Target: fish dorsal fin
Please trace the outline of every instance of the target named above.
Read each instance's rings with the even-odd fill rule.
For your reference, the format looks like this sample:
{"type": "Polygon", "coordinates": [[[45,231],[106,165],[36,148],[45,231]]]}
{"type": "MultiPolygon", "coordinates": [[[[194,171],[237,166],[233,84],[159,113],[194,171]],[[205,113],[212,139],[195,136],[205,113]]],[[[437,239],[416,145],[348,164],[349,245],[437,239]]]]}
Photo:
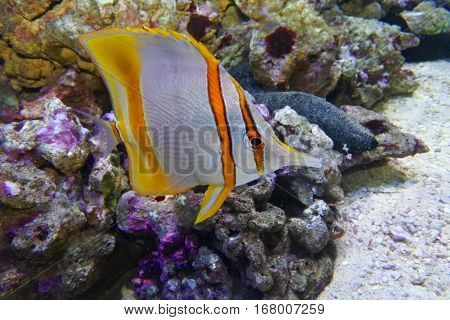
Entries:
{"type": "Polygon", "coordinates": [[[212,53],[207,49],[205,45],[198,41],[189,34],[184,34],[171,30],[165,30],[158,28],[151,28],[143,25],[142,29],[154,35],[159,35],[165,37],[170,37],[177,40],[182,41],[196,48],[203,57],[210,63],[214,63],[218,65],[219,63],[212,53]]]}

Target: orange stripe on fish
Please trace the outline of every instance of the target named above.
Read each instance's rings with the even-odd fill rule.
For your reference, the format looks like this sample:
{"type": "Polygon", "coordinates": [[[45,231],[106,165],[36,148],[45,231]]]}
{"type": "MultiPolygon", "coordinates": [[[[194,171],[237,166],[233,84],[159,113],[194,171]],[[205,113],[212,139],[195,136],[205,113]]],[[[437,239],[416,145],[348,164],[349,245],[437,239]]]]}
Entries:
{"type": "Polygon", "coordinates": [[[231,76],[231,79],[235,86],[239,94],[239,98],[240,106],[246,129],[246,133],[249,140],[251,144],[253,150],[255,162],[259,173],[264,173],[264,144],[258,131],[253,117],[247,103],[244,92],[238,82],[231,76]],[[254,145],[251,143],[253,139],[259,139],[260,143],[258,145],[254,145]]]}
{"type": "Polygon", "coordinates": [[[235,165],[232,153],[232,143],[230,131],[227,121],[226,110],[221,88],[219,70],[219,65],[206,59],[208,66],[208,92],[211,108],[214,115],[219,136],[221,143],[222,154],[221,157],[223,172],[225,186],[234,186],[236,182],[235,169],[235,165]]]}
{"type": "Polygon", "coordinates": [[[118,141],[122,141],[122,139],[116,125],[116,122],[112,121],[110,121],[109,124],[114,135],[116,140],[118,141]]]}
{"type": "Polygon", "coordinates": [[[234,186],[236,182],[235,164],[232,153],[232,141],[229,127],[227,122],[226,109],[221,87],[220,80],[219,64],[215,57],[211,54],[205,46],[196,40],[191,35],[186,35],[190,44],[197,48],[200,53],[205,59],[207,66],[208,94],[212,111],[214,115],[219,136],[221,143],[222,154],[221,157],[225,186],[234,186]]]}

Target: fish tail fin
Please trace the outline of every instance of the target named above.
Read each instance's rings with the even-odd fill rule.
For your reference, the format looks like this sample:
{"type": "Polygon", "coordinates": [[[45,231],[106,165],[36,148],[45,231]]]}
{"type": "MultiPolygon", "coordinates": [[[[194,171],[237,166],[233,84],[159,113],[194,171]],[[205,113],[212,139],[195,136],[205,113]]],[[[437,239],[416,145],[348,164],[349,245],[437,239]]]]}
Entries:
{"type": "Polygon", "coordinates": [[[93,137],[92,141],[95,146],[95,154],[101,157],[107,156],[122,140],[119,132],[117,128],[117,123],[113,121],[104,120],[96,117],[80,110],[74,109],[74,112],[88,119],[94,123],[93,132],[93,137]]]}
{"type": "Polygon", "coordinates": [[[199,212],[196,219],[195,224],[197,224],[213,216],[220,208],[230,192],[233,187],[227,187],[219,185],[210,185],[207,190],[204,198],[199,212]]]}

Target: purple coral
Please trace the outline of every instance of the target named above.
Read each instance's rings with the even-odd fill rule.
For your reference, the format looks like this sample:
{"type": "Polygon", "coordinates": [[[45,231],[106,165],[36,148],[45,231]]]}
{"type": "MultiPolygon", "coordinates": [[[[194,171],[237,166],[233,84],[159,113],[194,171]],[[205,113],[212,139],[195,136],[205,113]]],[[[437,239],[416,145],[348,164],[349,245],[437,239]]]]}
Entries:
{"type": "Polygon", "coordinates": [[[53,163],[54,166],[64,172],[72,172],[81,167],[87,158],[89,151],[87,142],[88,130],[82,127],[77,118],[73,116],[72,112],[56,97],[48,101],[47,112],[45,118],[43,127],[36,132],[37,149],[41,156],[53,163]]]}
{"type": "MultiPolygon", "coordinates": [[[[152,239],[150,252],[140,260],[138,272],[132,282],[132,286],[140,299],[221,299],[231,297],[231,283],[229,279],[228,272],[220,257],[207,248],[199,248],[199,239],[192,231],[192,220],[187,227],[183,221],[178,219],[177,211],[182,211],[186,203],[186,195],[182,195],[176,199],[169,197],[159,200],[140,196],[131,191],[122,195],[117,208],[119,228],[124,232],[152,239]]],[[[181,213],[186,215],[186,211],[181,213]]]]}
{"type": "Polygon", "coordinates": [[[231,284],[227,270],[220,257],[213,253],[208,249],[204,247],[199,249],[197,237],[193,234],[189,234],[184,236],[169,237],[174,242],[166,243],[161,242],[149,254],[140,260],[139,265],[139,269],[136,277],[132,279],[132,286],[140,299],[153,299],[157,298],[170,299],[225,299],[231,297],[231,284]]]}

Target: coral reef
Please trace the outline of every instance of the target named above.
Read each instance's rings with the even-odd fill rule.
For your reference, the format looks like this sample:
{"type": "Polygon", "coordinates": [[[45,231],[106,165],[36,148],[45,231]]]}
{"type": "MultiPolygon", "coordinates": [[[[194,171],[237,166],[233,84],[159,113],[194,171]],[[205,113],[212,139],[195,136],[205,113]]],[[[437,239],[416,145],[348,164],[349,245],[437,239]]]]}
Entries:
{"type": "Polygon", "coordinates": [[[10,108],[11,109],[18,109],[19,107],[19,101],[16,93],[11,86],[9,80],[3,73],[3,68],[0,67],[0,85],[2,89],[0,92],[0,109],[10,108]]]}
{"type": "Polygon", "coordinates": [[[291,107],[287,107],[275,111],[271,123],[276,131],[283,139],[287,143],[297,149],[320,157],[323,163],[321,168],[306,168],[292,167],[283,169],[278,175],[278,183],[284,188],[292,193],[303,204],[307,206],[313,203],[315,197],[319,197],[326,196],[335,201],[343,198],[343,192],[340,186],[341,178],[341,174],[339,168],[343,160],[344,155],[333,149],[333,142],[317,125],[311,124],[303,117],[297,114],[291,107]]]}
{"type": "Polygon", "coordinates": [[[375,149],[358,154],[345,158],[342,168],[348,168],[357,165],[373,162],[387,157],[394,158],[399,158],[420,153],[425,153],[430,151],[424,142],[410,134],[403,133],[384,116],[372,111],[356,106],[342,106],[343,110],[362,125],[366,127],[376,135],[377,145],[375,149]]]}
{"type": "Polygon", "coordinates": [[[450,12],[445,7],[436,7],[436,3],[429,1],[419,3],[412,11],[403,11],[400,16],[405,20],[411,32],[417,35],[433,35],[450,33],[450,12]]]}
{"type": "Polygon", "coordinates": [[[39,95],[35,100],[22,104],[22,109],[17,111],[11,122],[0,125],[0,297],[13,298],[66,298],[73,297],[89,289],[101,275],[115,246],[115,237],[108,233],[113,223],[113,214],[118,196],[128,187],[127,178],[116,153],[95,162],[85,182],[80,169],[85,166],[91,147],[88,135],[90,131],[82,125],[71,109],[54,96],[62,96],[73,102],[78,91],[73,90],[69,93],[59,80],[53,87],[45,89],[55,95],[39,95]],[[25,112],[32,105],[41,111],[38,118],[36,112],[25,112]]]}
{"type": "Polygon", "coordinates": [[[350,0],[348,1],[339,1],[339,6],[342,11],[349,15],[369,19],[379,19],[384,17],[388,13],[391,8],[398,8],[396,9],[405,8],[411,2],[415,1],[401,0],[350,0]]]}
{"type": "MultiPolygon", "coordinates": [[[[267,88],[302,91],[323,97],[332,94],[338,94],[335,100],[338,105],[352,103],[369,107],[388,95],[412,92],[416,86],[411,73],[402,69],[403,61],[400,52],[419,44],[414,36],[401,32],[399,28],[374,20],[383,17],[390,8],[409,8],[411,1],[312,1],[308,0],[270,1],[215,0],[211,1],[124,0],[112,1],[85,1],[65,0],[60,2],[49,0],[41,3],[35,1],[27,2],[7,1],[5,10],[0,14],[1,35],[0,54],[4,63],[4,72],[10,80],[13,88],[39,88],[46,85],[61,75],[67,66],[75,66],[80,69],[84,85],[95,90],[104,90],[95,68],[81,48],[77,39],[83,33],[110,27],[135,27],[143,25],[187,32],[207,45],[227,68],[249,59],[256,80],[267,88]]],[[[444,8],[432,8],[425,2],[419,4],[413,12],[405,11],[403,16],[418,34],[426,34],[444,32],[448,29],[448,11],[444,8]]]]}
{"type": "Polygon", "coordinates": [[[4,149],[9,152],[19,152],[23,153],[35,149],[42,158],[49,161],[58,169],[67,173],[72,172],[80,168],[84,163],[89,153],[89,149],[87,141],[88,130],[81,126],[77,118],[73,116],[71,111],[57,98],[42,101],[44,110],[44,120],[33,120],[20,123],[13,123],[6,126],[1,130],[1,135],[4,149]]]}
{"type": "Polygon", "coordinates": [[[49,101],[45,111],[47,111],[41,128],[36,133],[36,150],[43,158],[51,162],[55,167],[63,172],[72,172],[80,168],[84,163],[88,155],[89,151],[87,147],[87,140],[88,130],[82,127],[77,118],[71,116],[70,111],[59,99],[55,98],[49,101]]]}
{"type": "MultiPolygon", "coordinates": [[[[234,191],[236,195],[232,195],[227,201],[219,214],[204,227],[207,230],[212,229],[217,238],[215,246],[232,261],[239,270],[242,281],[252,289],[257,291],[256,296],[271,299],[290,298],[288,299],[309,298],[315,296],[314,290],[320,291],[328,282],[332,274],[333,264],[329,251],[322,251],[318,257],[313,257],[299,249],[297,241],[302,241],[297,236],[298,234],[290,232],[289,226],[294,223],[293,219],[304,216],[305,212],[298,208],[292,215],[269,203],[265,203],[258,199],[258,209],[252,209],[256,194],[271,193],[275,185],[268,176],[255,185],[238,188],[234,191]]],[[[329,231],[325,223],[325,230],[316,228],[311,229],[315,239],[321,242],[319,250],[309,251],[316,253],[322,250],[328,242],[329,236],[329,231]]],[[[301,246],[307,250],[312,249],[305,246],[301,246]]]]}
{"type": "Polygon", "coordinates": [[[418,45],[418,39],[412,35],[400,31],[399,27],[389,25],[379,21],[347,16],[341,11],[328,3],[309,3],[305,1],[289,1],[280,3],[244,1],[236,2],[241,10],[252,18],[257,20],[259,24],[252,36],[249,47],[249,58],[255,80],[271,90],[278,89],[300,91],[320,96],[332,95],[338,105],[351,102],[370,108],[384,97],[395,94],[412,92],[416,87],[412,73],[402,69],[404,60],[400,53],[401,51],[418,45]]]}
{"type": "Polygon", "coordinates": [[[390,25],[374,20],[368,20],[360,18],[335,15],[331,15],[330,24],[335,27],[343,30],[339,56],[341,76],[336,86],[333,100],[337,105],[348,104],[355,104],[370,108],[383,98],[394,94],[411,93],[418,86],[411,71],[402,68],[404,61],[401,51],[418,45],[419,41],[414,35],[401,32],[399,27],[390,25]]]}
{"type": "Polygon", "coordinates": [[[145,0],[87,1],[66,0],[62,1],[47,0],[43,2],[37,1],[6,1],[4,10],[0,13],[0,23],[2,38],[0,42],[0,54],[5,63],[5,72],[12,80],[12,84],[17,89],[24,88],[37,88],[46,85],[61,74],[66,67],[75,65],[83,71],[83,77],[89,78],[88,85],[93,88],[98,87],[98,80],[92,79],[89,75],[95,72],[95,66],[89,62],[78,41],[78,37],[84,33],[109,27],[134,27],[143,25],[156,26],[167,29],[177,29],[191,32],[195,37],[206,41],[214,35],[216,26],[227,11],[228,1],[179,1],[165,0],[149,1],[145,0]]]}
{"type": "Polygon", "coordinates": [[[188,200],[192,193],[188,195],[181,195],[175,198],[155,199],[143,197],[129,191],[120,198],[117,210],[118,228],[127,234],[147,238],[156,238],[156,242],[152,244],[153,248],[150,253],[141,259],[136,277],[132,279],[132,284],[137,295],[142,299],[231,299],[231,287],[232,283],[226,267],[219,256],[206,247],[199,247],[199,242],[196,235],[192,231],[193,220],[183,224],[181,216],[186,214],[186,209],[190,210],[194,220],[195,208],[199,208],[201,197],[195,196],[188,200]],[[197,202],[192,208],[193,201],[197,202]],[[188,204],[189,208],[184,207],[188,204]]]}
{"type": "Polygon", "coordinates": [[[32,159],[28,158],[15,159],[2,152],[0,155],[0,201],[8,206],[19,209],[23,209],[42,206],[50,201],[56,191],[56,180],[51,171],[47,171],[40,169],[32,164],[32,159]]]}
{"type": "Polygon", "coordinates": [[[234,189],[217,215],[194,228],[194,221],[203,197],[203,189],[199,187],[177,196],[143,197],[128,189],[126,152],[117,150],[103,158],[95,154],[99,144],[97,136],[89,130],[92,118],[81,122],[73,112],[73,108],[96,114],[100,109],[93,94],[85,86],[78,87],[79,71],[73,68],[67,70],[53,85],[43,88],[32,100],[22,101],[20,110],[13,109],[0,128],[0,296],[10,298],[77,298],[98,283],[107,286],[108,278],[121,276],[110,271],[110,260],[126,261],[123,255],[139,242],[145,244],[145,252],[131,254],[140,261],[123,290],[133,293],[128,298],[153,299],[210,299],[255,298],[279,299],[315,298],[330,280],[333,272],[333,252],[329,243],[342,235],[344,229],[330,204],[342,198],[341,170],[387,157],[400,157],[426,151],[424,144],[418,139],[402,133],[384,118],[362,107],[346,106],[341,109],[348,115],[348,121],[358,123],[372,133],[378,144],[376,148],[353,155],[348,148],[335,148],[332,140],[317,126],[288,107],[273,111],[261,104],[256,107],[284,141],[293,147],[322,159],[323,168],[286,168],[248,184],[234,189]],[[130,239],[128,244],[115,251],[117,237],[130,239]],[[68,108],[57,96],[73,106],[68,108]],[[80,92],[90,92],[80,98],[80,92]],[[120,232],[114,236],[110,233],[115,230],[120,232]]]}
{"type": "MultiPolygon", "coordinates": [[[[120,229],[127,233],[146,238],[156,237],[156,242],[148,255],[141,259],[136,277],[131,281],[138,298],[155,299],[229,299],[233,297],[232,286],[243,281],[247,287],[239,292],[242,297],[263,296],[270,298],[290,298],[314,296],[312,287],[319,291],[330,279],[332,272],[332,261],[329,254],[322,254],[318,261],[306,254],[296,253],[294,248],[290,249],[290,243],[298,238],[295,232],[291,234],[288,227],[289,222],[283,210],[267,202],[275,186],[272,178],[266,176],[254,185],[236,188],[226,201],[220,213],[194,231],[191,226],[203,195],[191,192],[161,200],[140,197],[131,191],[124,194],[120,199],[117,210],[120,229]],[[225,265],[222,255],[233,262],[225,265]],[[206,248],[203,244],[212,244],[212,248],[206,248]],[[231,276],[238,271],[239,277],[231,276]]],[[[310,231],[321,244],[312,249],[310,253],[319,253],[331,239],[326,223],[318,216],[326,230],[313,228],[310,231]]]]}
{"type": "Polygon", "coordinates": [[[321,96],[325,96],[331,92],[339,79],[340,73],[338,66],[335,62],[339,46],[339,40],[336,33],[310,4],[305,1],[290,1],[283,6],[280,2],[278,7],[275,2],[269,4],[261,3],[262,8],[250,2],[241,1],[240,8],[250,13],[251,17],[261,21],[262,26],[253,33],[250,43],[250,49],[249,58],[253,73],[256,81],[271,89],[285,89],[302,91],[321,96]],[[259,12],[265,12],[264,16],[259,16],[259,12]],[[248,3],[245,9],[242,3],[248,3]]]}
{"type": "MultiPolygon", "coordinates": [[[[367,18],[381,18],[392,8],[412,8],[409,1],[325,1],[187,0],[83,0],[7,1],[0,15],[0,246],[0,298],[59,299],[87,297],[95,288],[111,288],[117,278],[125,277],[125,285],[121,289],[125,297],[143,299],[308,299],[315,298],[331,279],[334,267],[333,240],[342,236],[345,229],[333,204],[344,197],[341,181],[343,170],[387,158],[403,157],[427,151],[425,144],[413,136],[402,132],[384,117],[370,110],[377,102],[393,94],[412,92],[416,86],[413,74],[402,67],[404,62],[401,52],[418,44],[418,39],[412,34],[401,32],[399,27],[367,18]],[[285,143],[322,160],[322,168],[288,167],[234,189],[214,217],[194,226],[194,221],[204,195],[204,187],[200,186],[176,196],[142,197],[129,189],[127,155],[122,145],[107,156],[101,155],[102,142],[93,129],[93,116],[114,120],[104,84],[78,42],[80,34],[109,27],[138,27],[143,25],[187,32],[205,44],[227,68],[237,67],[238,80],[254,97],[259,111],[285,143]],[[341,108],[308,93],[328,98],[341,108]]],[[[435,17],[448,18],[445,9],[432,7],[425,2],[403,15],[413,32],[421,35],[448,32],[448,25],[435,17]]]]}

